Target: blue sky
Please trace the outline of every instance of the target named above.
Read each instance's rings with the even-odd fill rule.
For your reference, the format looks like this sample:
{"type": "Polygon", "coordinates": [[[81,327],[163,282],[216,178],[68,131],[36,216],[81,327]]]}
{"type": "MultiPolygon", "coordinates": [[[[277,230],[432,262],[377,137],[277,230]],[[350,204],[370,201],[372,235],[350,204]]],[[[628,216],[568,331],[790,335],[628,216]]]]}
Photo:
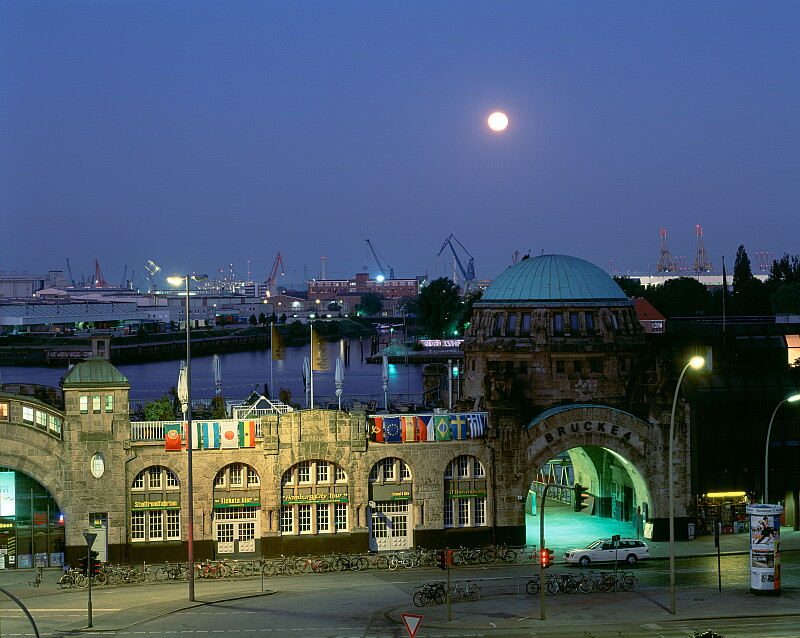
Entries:
{"type": "Polygon", "coordinates": [[[474,258],[477,278],[494,278],[510,264],[513,251],[572,254],[618,272],[653,270],[659,256],[659,229],[666,226],[672,254],[694,260],[696,224],[703,226],[706,250],[717,269],[744,244],[753,261],[756,251],[799,254],[800,167],[800,2],[538,2],[406,1],[4,0],[0,5],[0,214],[3,223],[0,270],[63,270],[69,257],[74,275],[89,274],[98,258],[107,281],[119,284],[125,264],[142,286],[148,258],[169,272],[234,270],[264,280],[278,251],[286,264],[285,285],[320,276],[323,255],[328,278],[348,277],[367,266],[377,270],[364,241],[368,237],[399,276],[448,274],[452,258],[436,260],[444,239],[453,232],[474,258]],[[512,123],[502,135],[489,131],[484,120],[494,109],[507,112],[512,123]]]}

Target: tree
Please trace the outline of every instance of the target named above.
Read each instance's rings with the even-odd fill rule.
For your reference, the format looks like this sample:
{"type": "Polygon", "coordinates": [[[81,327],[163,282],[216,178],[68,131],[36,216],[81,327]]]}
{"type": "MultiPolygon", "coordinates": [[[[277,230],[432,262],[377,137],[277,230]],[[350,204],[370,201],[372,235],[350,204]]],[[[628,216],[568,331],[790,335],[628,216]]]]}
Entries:
{"type": "Polygon", "coordinates": [[[706,287],[697,280],[691,277],[681,277],[673,279],[669,279],[659,286],[652,286],[645,289],[645,298],[666,317],[693,317],[707,314],[711,298],[710,294],[706,287]]]}
{"type": "Polygon", "coordinates": [[[784,254],[781,259],[774,261],[771,267],[768,282],[774,282],[779,284],[796,283],[800,283],[800,256],[784,254]]]}
{"type": "Polygon", "coordinates": [[[373,316],[381,312],[383,308],[383,302],[380,294],[373,292],[367,292],[361,296],[360,302],[356,306],[357,313],[367,316],[373,316]]]}
{"type": "Polygon", "coordinates": [[[791,283],[780,286],[771,296],[770,299],[772,311],[776,314],[785,314],[800,315],[800,283],[791,283]]]}
{"type": "Polygon", "coordinates": [[[214,396],[211,401],[211,418],[227,418],[227,414],[226,410],[225,401],[223,397],[219,396],[214,396]]]}
{"type": "Polygon", "coordinates": [[[417,297],[412,295],[403,295],[398,300],[396,307],[402,313],[406,315],[415,315],[417,312],[417,297]]]}
{"type": "Polygon", "coordinates": [[[641,282],[628,277],[621,277],[615,276],[613,278],[623,291],[626,296],[630,298],[637,297],[645,297],[645,286],[641,284],[641,282]]]}
{"type": "Polygon", "coordinates": [[[478,290],[464,297],[462,304],[461,314],[458,323],[458,330],[465,331],[471,320],[473,305],[482,298],[483,290],[478,290]]]}
{"type": "Polygon", "coordinates": [[[733,275],[733,289],[734,295],[741,291],[746,283],[754,279],[749,258],[743,245],[740,245],[737,251],[735,259],[733,275]]]}
{"type": "Polygon", "coordinates": [[[423,333],[432,338],[439,338],[452,335],[454,330],[461,315],[462,301],[459,294],[460,289],[453,281],[444,277],[432,281],[420,291],[417,301],[417,321],[423,333]]]}
{"type": "Polygon", "coordinates": [[[258,319],[258,323],[263,326],[267,324],[267,318],[263,312],[259,314],[258,319]]]}
{"type": "Polygon", "coordinates": [[[253,326],[257,325],[257,319],[255,315],[254,314],[249,317],[249,323],[253,326]]]}
{"type": "Polygon", "coordinates": [[[175,419],[175,413],[174,408],[169,396],[165,395],[156,400],[146,403],[143,408],[144,414],[144,420],[149,421],[169,421],[175,419]]]}

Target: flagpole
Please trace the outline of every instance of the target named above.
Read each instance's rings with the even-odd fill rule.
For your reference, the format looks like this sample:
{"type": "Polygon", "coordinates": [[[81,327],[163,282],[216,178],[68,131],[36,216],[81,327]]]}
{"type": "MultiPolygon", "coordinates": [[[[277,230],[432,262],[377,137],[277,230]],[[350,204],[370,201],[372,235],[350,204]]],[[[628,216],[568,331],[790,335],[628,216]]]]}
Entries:
{"type": "Polygon", "coordinates": [[[314,356],[313,349],[314,339],[313,326],[313,322],[310,322],[310,360],[309,373],[310,395],[310,404],[309,408],[313,410],[314,404],[314,387],[313,383],[314,377],[314,356]]]}
{"type": "Polygon", "coordinates": [[[275,352],[275,325],[271,323],[270,344],[270,400],[274,400],[273,399],[275,395],[274,391],[273,364],[275,352]]]}

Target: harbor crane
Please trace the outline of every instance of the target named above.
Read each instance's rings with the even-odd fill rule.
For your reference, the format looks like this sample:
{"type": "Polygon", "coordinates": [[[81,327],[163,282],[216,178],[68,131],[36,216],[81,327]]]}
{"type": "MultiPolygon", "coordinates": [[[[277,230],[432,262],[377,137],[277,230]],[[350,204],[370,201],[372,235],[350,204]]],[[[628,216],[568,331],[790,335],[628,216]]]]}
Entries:
{"type": "Polygon", "coordinates": [[[283,277],[284,273],[284,267],[281,254],[282,253],[278,252],[274,261],[272,269],[268,278],[266,281],[270,295],[276,294],[276,281],[278,274],[283,277]]]}
{"type": "Polygon", "coordinates": [[[437,256],[438,259],[444,250],[449,247],[451,251],[459,272],[464,282],[463,289],[463,294],[467,295],[475,291],[476,286],[474,268],[474,259],[452,232],[445,240],[437,256]],[[457,244],[468,259],[466,270],[464,267],[453,242],[457,244]]]}
{"type": "Polygon", "coordinates": [[[377,252],[369,239],[365,239],[366,242],[370,249],[378,267],[378,271],[383,278],[393,280],[395,276],[393,268],[387,264],[384,264],[380,258],[377,252]]]}

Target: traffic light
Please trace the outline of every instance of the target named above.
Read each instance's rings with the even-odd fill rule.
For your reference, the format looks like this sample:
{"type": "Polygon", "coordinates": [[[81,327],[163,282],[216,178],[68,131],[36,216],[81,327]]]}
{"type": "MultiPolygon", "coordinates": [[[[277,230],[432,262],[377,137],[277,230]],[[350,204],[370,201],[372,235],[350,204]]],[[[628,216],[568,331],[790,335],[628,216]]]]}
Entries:
{"type": "Polygon", "coordinates": [[[580,512],[588,508],[589,504],[588,505],[589,494],[587,493],[586,488],[579,483],[574,484],[574,494],[575,498],[574,503],[574,512],[580,512]]]}
{"type": "Polygon", "coordinates": [[[439,569],[446,570],[447,568],[447,557],[445,551],[436,551],[436,564],[439,569]]]}
{"type": "Polygon", "coordinates": [[[91,577],[95,577],[100,575],[102,567],[100,561],[94,558],[93,558],[91,562],[91,577]]]}
{"type": "Polygon", "coordinates": [[[80,572],[84,575],[87,575],[87,557],[84,556],[78,560],[78,568],[80,572]]]}
{"type": "Polygon", "coordinates": [[[554,562],[553,553],[553,549],[545,548],[540,550],[540,563],[544,568],[551,566],[554,562]]]}

